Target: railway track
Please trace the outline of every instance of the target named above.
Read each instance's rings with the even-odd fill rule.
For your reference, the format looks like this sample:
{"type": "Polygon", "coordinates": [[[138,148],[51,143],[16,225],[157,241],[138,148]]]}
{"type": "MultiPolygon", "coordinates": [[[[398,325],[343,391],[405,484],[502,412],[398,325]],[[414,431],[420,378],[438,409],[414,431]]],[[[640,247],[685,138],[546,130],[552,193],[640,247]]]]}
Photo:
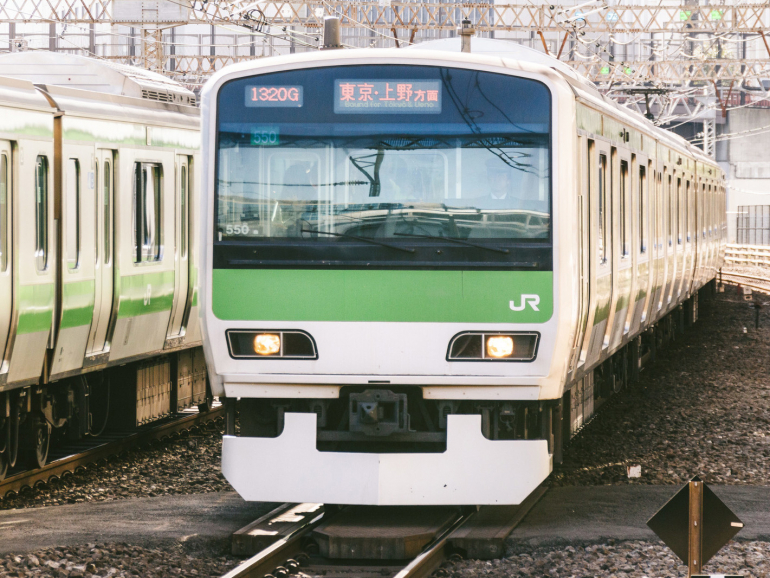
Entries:
{"type": "Polygon", "coordinates": [[[770,294],[770,278],[758,277],[751,275],[739,273],[724,272],[721,275],[723,281],[739,284],[743,286],[748,287],[754,291],[758,291],[766,294],[770,294]]]}
{"type": "Polygon", "coordinates": [[[387,560],[372,561],[354,560],[330,560],[318,555],[314,544],[310,540],[310,536],[314,529],[334,515],[321,511],[317,516],[309,518],[289,535],[274,543],[226,574],[221,578],[287,578],[291,576],[306,578],[320,576],[327,578],[348,578],[352,576],[359,578],[426,578],[441,568],[447,562],[451,563],[456,555],[452,554],[447,538],[457,529],[468,521],[475,512],[459,512],[452,524],[443,531],[416,557],[407,561],[387,560]]]}
{"type": "Polygon", "coordinates": [[[73,453],[60,454],[43,467],[38,469],[13,473],[0,483],[0,499],[12,493],[19,493],[26,487],[31,488],[38,484],[46,483],[94,463],[120,454],[125,451],[155,441],[175,436],[213,421],[223,419],[225,414],[224,406],[219,406],[202,413],[181,414],[181,417],[167,418],[160,423],[145,426],[137,431],[124,433],[116,432],[102,438],[95,438],[89,442],[81,442],[76,446],[77,450],[73,453]]]}

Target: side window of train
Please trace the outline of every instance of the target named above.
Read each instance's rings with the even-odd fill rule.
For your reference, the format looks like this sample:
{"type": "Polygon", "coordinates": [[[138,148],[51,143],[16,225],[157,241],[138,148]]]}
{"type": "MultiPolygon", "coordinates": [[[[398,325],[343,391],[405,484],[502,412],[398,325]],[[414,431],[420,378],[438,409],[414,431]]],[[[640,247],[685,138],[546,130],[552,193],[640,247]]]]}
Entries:
{"type": "Polygon", "coordinates": [[[685,183],[684,206],[684,222],[685,234],[687,237],[687,242],[689,243],[692,237],[692,223],[690,222],[692,215],[692,211],[690,211],[690,203],[692,200],[690,197],[690,182],[689,180],[685,183]]]}
{"type": "Polygon", "coordinates": [[[7,270],[8,257],[7,252],[7,239],[8,235],[7,218],[8,197],[11,183],[10,179],[8,158],[5,153],[0,156],[0,270],[4,272],[7,270]]]}
{"type": "Polygon", "coordinates": [[[109,264],[111,259],[111,222],[111,203],[112,181],[111,166],[109,161],[105,161],[103,168],[103,195],[104,199],[103,203],[104,219],[103,259],[105,264],[109,264]]]}
{"type": "Polygon", "coordinates": [[[628,185],[629,173],[628,162],[621,159],[620,166],[620,226],[621,256],[626,257],[630,254],[628,234],[628,208],[629,204],[628,199],[630,188],[628,185]]]}
{"type": "Polygon", "coordinates": [[[80,164],[78,159],[69,159],[67,165],[65,197],[65,211],[66,253],[67,269],[72,270],[78,269],[79,264],[80,242],[80,164]]]}
{"type": "Polygon", "coordinates": [[[606,237],[606,222],[605,224],[607,209],[607,158],[606,154],[599,154],[598,191],[598,239],[597,239],[599,263],[607,263],[607,248],[609,245],[609,241],[606,237]]]}
{"type": "Polygon", "coordinates": [[[705,231],[706,224],[704,211],[705,207],[706,191],[706,186],[704,182],[701,186],[701,192],[698,207],[699,222],[697,223],[695,235],[697,239],[698,228],[701,232],[701,238],[705,239],[706,236],[705,231]]]}
{"type": "Polygon", "coordinates": [[[180,252],[183,259],[186,256],[187,252],[187,189],[187,167],[182,165],[180,178],[181,192],[180,190],[181,232],[180,252]]]}
{"type": "Polygon", "coordinates": [[[47,269],[48,247],[48,173],[49,169],[48,158],[40,154],[36,159],[35,174],[35,214],[36,218],[35,225],[35,251],[36,267],[38,271],[43,271],[47,269]]]}
{"type": "Polygon", "coordinates": [[[643,255],[647,249],[647,244],[646,231],[647,221],[646,217],[647,213],[647,198],[646,191],[647,187],[646,176],[646,170],[644,166],[639,166],[639,188],[638,192],[639,202],[639,250],[643,255]]]}
{"type": "Polygon", "coordinates": [[[162,172],[162,166],[157,163],[136,162],[134,172],[134,263],[159,261],[161,257],[161,252],[162,172]]]}
{"type": "Polygon", "coordinates": [[[681,184],[681,178],[678,178],[676,182],[675,201],[674,226],[675,224],[675,236],[677,240],[677,244],[682,244],[681,224],[680,199],[682,187],[681,184]]]}
{"type": "Polygon", "coordinates": [[[668,245],[669,247],[674,244],[674,227],[673,223],[674,219],[672,217],[674,213],[674,208],[673,210],[674,203],[672,197],[673,193],[671,185],[671,175],[668,175],[668,185],[666,188],[666,230],[668,233],[668,245]]]}

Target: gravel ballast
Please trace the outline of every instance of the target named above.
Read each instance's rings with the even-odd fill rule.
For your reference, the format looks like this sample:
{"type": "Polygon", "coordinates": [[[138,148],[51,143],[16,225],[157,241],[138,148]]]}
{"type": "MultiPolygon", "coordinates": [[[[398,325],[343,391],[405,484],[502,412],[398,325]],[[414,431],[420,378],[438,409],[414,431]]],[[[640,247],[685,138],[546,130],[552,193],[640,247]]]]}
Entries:
{"type": "Polygon", "coordinates": [[[7,509],[46,506],[74,503],[177,494],[192,494],[223,491],[232,489],[221,473],[221,450],[223,429],[212,423],[196,432],[173,440],[164,441],[150,447],[131,450],[125,456],[114,458],[104,465],[91,465],[84,470],[68,474],[61,478],[31,489],[26,489],[18,495],[10,494],[0,500],[0,509],[7,509]]]}
{"type": "Polygon", "coordinates": [[[121,543],[115,544],[89,544],[77,547],[48,549],[21,555],[7,555],[0,560],[0,577],[79,578],[152,578],[171,577],[210,578],[219,577],[238,564],[239,560],[228,553],[229,543],[190,545],[180,543],[154,548],[149,548],[121,543]]]}
{"type": "MultiPolygon", "coordinates": [[[[641,541],[610,542],[601,544],[534,549],[519,548],[500,560],[484,561],[475,560],[463,561],[447,568],[449,576],[453,578],[498,578],[529,577],[588,578],[599,577],[632,578],[655,578],[687,576],[687,567],[666,547],[660,543],[641,541]]],[[[703,570],[704,574],[735,574],[751,578],[766,578],[770,573],[770,543],[758,541],[731,543],[711,559],[703,570]]]]}
{"type": "MultiPolygon", "coordinates": [[[[571,442],[565,452],[564,464],[556,466],[551,478],[552,485],[598,485],[636,483],[649,484],[681,484],[696,475],[710,483],[770,485],[770,391],[767,386],[770,369],[770,305],[761,310],[759,330],[754,328],[755,312],[732,285],[710,303],[701,302],[699,321],[658,354],[657,361],[642,372],[640,381],[611,399],[571,442]],[[627,468],[632,465],[641,465],[641,477],[628,479],[627,468]]],[[[758,299],[770,301],[770,296],[756,295],[758,299]]]]}

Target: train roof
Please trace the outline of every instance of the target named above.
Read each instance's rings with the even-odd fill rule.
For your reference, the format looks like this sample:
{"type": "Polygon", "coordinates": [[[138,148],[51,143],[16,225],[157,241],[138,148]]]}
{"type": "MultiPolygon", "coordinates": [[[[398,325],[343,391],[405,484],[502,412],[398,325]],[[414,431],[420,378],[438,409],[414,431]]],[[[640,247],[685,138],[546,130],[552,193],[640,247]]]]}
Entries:
{"type": "Polygon", "coordinates": [[[159,74],[136,67],[128,66],[92,58],[63,53],[43,51],[25,51],[0,55],[0,75],[26,80],[34,84],[68,87],[100,93],[191,106],[196,104],[195,94],[180,84],[159,74]]]}
{"type": "Polygon", "coordinates": [[[14,78],[4,77],[0,76],[0,105],[5,105],[9,106],[29,109],[40,110],[51,113],[55,111],[47,99],[41,94],[31,82],[14,78]]]}

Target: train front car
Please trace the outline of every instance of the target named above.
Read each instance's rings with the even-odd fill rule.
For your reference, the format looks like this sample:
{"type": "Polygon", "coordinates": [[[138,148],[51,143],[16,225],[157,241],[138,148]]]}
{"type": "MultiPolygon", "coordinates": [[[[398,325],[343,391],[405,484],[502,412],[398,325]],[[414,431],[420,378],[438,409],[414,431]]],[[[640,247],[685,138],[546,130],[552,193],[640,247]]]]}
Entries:
{"type": "Polygon", "coordinates": [[[557,312],[573,305],[559,302],[559,262],[569,262],[569,241],[560,248],[558,223],[574,187],[574,98],[563,78],[547,67],[476,55],[414,50],[344,50],[271,59],[228,68],[206,86],[203,97],[205,159],[204,193],[205,253],[203,295],[207,354],[215,395],[239,398],[240,431],[229,430],[223,444],[223,473],[246,500],[320,502],[346,504],[519,504],[551,472],[555,419],[565,374],[570,326],[557,312]]]}

